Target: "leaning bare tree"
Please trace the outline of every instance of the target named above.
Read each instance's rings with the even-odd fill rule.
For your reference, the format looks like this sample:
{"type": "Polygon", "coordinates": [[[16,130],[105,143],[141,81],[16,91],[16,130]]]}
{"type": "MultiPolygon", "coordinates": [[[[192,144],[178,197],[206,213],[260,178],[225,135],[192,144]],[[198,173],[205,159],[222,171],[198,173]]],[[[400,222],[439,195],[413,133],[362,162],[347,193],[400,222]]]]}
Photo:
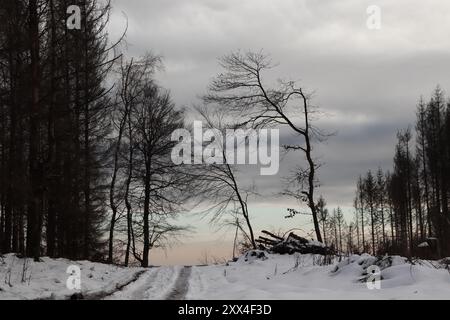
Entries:
{"type": "MultiPolygon", "coordinates": [[[[204,98],[205,103],[218,105],[230,114],[242,119],[241,126],[256,128],[279,125],[288,126],[301,139],[301,144],[284,146],[286,150],[295,150],[303,152],[307,162],[307,169],[299,171],[296,175],[300,187],[298,197],[306,202],[312,214],[317,241],[322,241],[314,193],[316,185],[316,171],[318,166],[312,155],[312,138],[321,136],[320,132],[311,125],[310,117],[311,113],[310,96],[303,91],[294,81],[287,81],[279,80],[277,88],[269,88],[263,81],[263,72],[272,68],[273,66],[268,56],[261,52],[257,53],[251,52],[244,53],[236,52],[225,56],[219,60],[225,72],[220,74],[211,83],[208,94],[204,98]]],[[[294,209],[291,213],[295,213],[294,209]]]]}
{"type": "Polygon", "coordinates": [[[239,183],[237,178],[238,170],[236,166],[231,164],[235,162],[227,158],[228,156],[224,146],[224,142],[221,135],[226,132],[225,128],[236,127],[234,124],[226,124],[224,118],[224,114],[217,110],[208,110],[205,108],[196,108],[199,113],[202,117],[208,129],[212,130],[219,134],[214,139],[216,152],[220,153],[221,163],[211,163],[206,165],[201,169],[196,171],[198,175],[198,181],[202,182],[202,197],[215,204],[206,211],[212,214],[211,223],[221,222],[222,226],[230,226],[237,227],[241,232],[245,240],[253,249],[257,248],[248,208],[248,197],[254,192],[249,188],[245,188],[239,183]],[[220,221],[224,214],[228,214],[232,216],[231,220],[227,219],[220,221]]]}

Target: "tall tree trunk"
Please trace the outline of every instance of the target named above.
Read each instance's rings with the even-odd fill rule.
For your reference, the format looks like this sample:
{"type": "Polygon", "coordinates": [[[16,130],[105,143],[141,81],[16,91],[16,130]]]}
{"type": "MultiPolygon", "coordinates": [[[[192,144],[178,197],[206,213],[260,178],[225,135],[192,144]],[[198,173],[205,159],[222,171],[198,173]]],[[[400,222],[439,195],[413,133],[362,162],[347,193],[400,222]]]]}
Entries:
{"type": "Polygon", "coordinates": [[[407,196],[408,201],[407,204],[408,212],[409,228],[410,240],[409,245],[409,249],[410,255],[413,255],[414,248],[413,241],[414,241],[413,234],[413,221],[412,208],[412,204],[411,171],[411,165],[410,158],[409,143],[409,139],[406,139],[405,143],[406,145],[406,149],[407,171],[407,190],[408,198],[407,196]]]}
{"type": "Polygon", "coordinates": [[[364,220],[364,204],[362,179],[360,177],[359,183],[360,187],[359,196],[359,200],[358,198],[360,208],[361,222],[361,226],[362,244],[362,250],[364,254],[365,248],[365,239],[364,220]]]}
{"type": "Polygon", "coordinates": [[[150,171],[151,169],[150,160],[146,159],[146,171],[144,181],[144,197],[143,220],[143,235],[144,239],[143,248],[143,252],[141,266],[144,267],[148,267],[149,265],[150,238],[150,233],[149,235],[150,229],[149,223],[150,211],[150,197],[151,179],[151,175],[150,171]]]}
{"type": "Polygon", "coordinates": [[[309,112],[306,97],[302,94],[304,111],[305,121],[305,134],[304,134],[306,149],[306,156],[309,168],[308,177],[308,191],[307,195],[308,199],[308,205],[310,208],[312,214],[314,227],[317,239],[317,241],[322,242],[322,238],[318,218],[317,209],[314,197],[315,185],[315,166],[314,162],[312,158],[312,148],[310,140],[310,135],[309,112]]]}
{"type": "Polygon", "coordinates": [[[130,200],[130,188],[133,172],[133,161],[134,149],[132,137],[133,135],[132,129],[131,114],[131,109],[128,115],[128,129],[129,143],[128,166],[128,171],[126,183],[126,188],[124,198],[125,196],[125,202],[127,213],[127,243],[125,255],[125,266],[128,266],[129,262],[130,253],[132,238],[132,208],[130,200]]]}
{"type": "Polygon", "coordinates": [[[111,180],[109,193],[109,197],[110,207],[112,212],[111,216],[109,232],[109,240],[108,259],[108,263],[113,263],[113,251],[114,235],[115,227],[117,216],[117,206],[115,200],[115,194],[116,182],[119,169],[119,157],[123,134],[126,126],[129,115],[130,109],[129,103],[127,99],[129,82],[133,64],[133,59],[130,63],[126,69],[125,74],[122,74],[122,87],[121,98],[124,105],[124,112],[119,122],[118,135],[114,151],[113,160],[113,174],[111,180]]]}
{"type": "Polygon", "coordinates": [[[395,241],[394,228],[395,230],[394,222],[394,218],[392,204],[390,200],[389,203],[389,218],[390,222],[391,236],[391,242],[394,243],[395,241]]]}
{"type": "Polygon", "coordinates": [[[49,4],[50,16],[51,41],[50,56],[50,101],[48,113],[47,133],[48,139],[48,144],[47,165],[51,169],[47,171],[52,176],[48,177],[47,176],[48,186],[46,194],[47,196],[47,218],[46,233],[47,255],[51,257],[55,257],[56,225],[56,190],[55,182],[56,178],[55,147],[55,123],[54,118],[56,99],[56,85],[55,81],[56,75],[56,30],[55,11],[54,0],[50,0],[49,4]]]}
{"type": "Polygon", "coordinates": [[[88,17],[87,2],[84,2],[84,11],[85,19],[83,19],[84,23],[84,31],[85,39],[83,39],[84,47],[84,114],[84,135],[83,139],[84,145],[84,184],[83,188],[84,200],[84,207],[83,252],[84,259],[89,259],[90,241],[90,236],[89,232],[91,209],[91,175],[90,138],[90,120],[89,101],[90,97],[89,78],[90,67],[89,62],[89,53],[88,38],[89,32],[87,24],[88,22],[87,15],[88,17]]]}
{"type": "Polygon", "coordinates": [[[39,64],[39,24],[37,0],[29,0],[29,25],[30,47],[31,69],[31,92],[30,115],[30,137],[29,156],[30,178],[31,192],[28,207],[27,226],[27,256],[32,257],[37,261],[40,256],[40,246],[41,232],[40,228],[41,222],[42,178],[41,174],[40,153],[41,146],[40,135],[40,87],[39,64]]]}
{"type": "Polygon", "coordinates": [[[358,252],[360,249],[360,238],[359,225],[358,212],[357,201],[355,198],[355,212],[356,210],[355,218],[355,222],[357,237],[357,244],[358,252]]]}
{"type": "Polygon", "coordinates": [[[234,175],[230,166],[228,162],[226,162],[228,173],[233,183],[233,188],[238,198],[239,203],[242,211],[242,215],[243,215],[247,225],[250,237],[251,244],[254,250],[255,249],[257,248],[254,236],[254,234],[250,219],[246,202],[242,197],[234,175]]]}
{"type": "MultiPolygon", "coordinates": [[[[372,201],[371,200],[370,207],[371,225],[371,229],[372,247],[372,252],[375,257],[376,254],[375,235],[375,224],[374,209],[372,201]]],[[[370,194],[369,196],[371,196],[370,194]]]]}

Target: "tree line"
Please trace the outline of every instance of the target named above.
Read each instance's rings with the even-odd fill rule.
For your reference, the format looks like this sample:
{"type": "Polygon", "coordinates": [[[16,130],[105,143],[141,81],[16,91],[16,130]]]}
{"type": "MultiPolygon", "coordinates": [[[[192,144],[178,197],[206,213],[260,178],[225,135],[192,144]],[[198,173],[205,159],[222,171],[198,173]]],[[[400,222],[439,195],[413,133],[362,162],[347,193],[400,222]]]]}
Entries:
{"type": "Polygon", "coordinates": [[[373,254],[399,254],[410,257],[419,256],[435,258],[450,254],[450,215],[449,211],[450,151],[450,101],[446,99],[442,89],[438,85],[428,102],[421,98],[417,104],[415,130],[410,127],[398,131],[392,171],[384,171],[379,167],[375,172],[370,170],[358,178],[354,206],[354,217],[346,222],[341,216],[339,207],[332,215],[328,211],[322,198],[318,203],[319,215],[325,235],[325,241],[341,252],[369,252],[373,254]]]}
{"type": "Polygon", "coordinates": [[[92,0],[64,1],[46,0],[4,0],[0,9],[0,253],[15,252],[38,260],[40,256],[61,257],[116,262],[123,258],[126,265],[132,259],[148,267],[150,249],[175,237],[187,228],[173,224],[173,219],[181,210],[180,206],[191,194],[192,176],[170,162],[170,152],[174,143],[170,139],[171,131],[184,126],[184,111],[175,107],[168,91],[160,87],[153,78],[154,72],[162,67],[161,58],[151,54],[136,60],[126,60],[121,51],[122,38],[112,45],[109,40],[107,30],[111,8],[110,2],[92,0]],[[80,30],[67,27],[69,5],[79,6],[81,17],[80,30]]]}
{"type": "Polygon", "coordinates": [[[96,0],[70,1],[80,7],[83,15],[81,30],[70,30],[66,28],[68,1],[42,0],[4,0],[0,9],[0,216],[0,242],[1,252],[19,252],[30,257],[38,258],[43,252],[41,246],[45,241],[45,253],[50,256],[62,256],[75,259],[94,257],[101,246],[102,223],[106,213],[104,203],[105,181],[106,172],[102,164],[110,128],[108,122],[110,99],[104,81],[114,60],[108,46],[106,29],[110,4],[99,5],[96,0]]]}

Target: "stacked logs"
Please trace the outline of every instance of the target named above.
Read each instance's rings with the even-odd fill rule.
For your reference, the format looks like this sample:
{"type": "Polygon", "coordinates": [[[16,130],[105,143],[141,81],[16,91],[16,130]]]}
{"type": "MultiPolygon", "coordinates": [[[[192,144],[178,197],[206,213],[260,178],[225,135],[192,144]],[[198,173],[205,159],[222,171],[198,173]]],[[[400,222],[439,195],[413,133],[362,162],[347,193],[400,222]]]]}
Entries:
{"type": "Polygon", "coordinates": [[[296,252],[303,254],[320,254],[324,255],[329,254],[333,251],[322,243],[304,238],[297,235],[292,232],[285,238],[274,234],[265,230],[261,231],[265,236],[260,236],[256,241],[258,244],[260,250],[265,250],[269,252],[281,254],[292,254],[296,252]]]}

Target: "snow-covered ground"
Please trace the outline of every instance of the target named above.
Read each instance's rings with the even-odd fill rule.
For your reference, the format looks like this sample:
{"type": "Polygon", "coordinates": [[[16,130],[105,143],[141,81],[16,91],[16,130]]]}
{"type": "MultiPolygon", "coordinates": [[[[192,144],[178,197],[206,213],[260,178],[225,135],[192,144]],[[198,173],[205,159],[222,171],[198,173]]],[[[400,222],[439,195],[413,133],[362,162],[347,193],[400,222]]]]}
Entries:
{"type": "Polygon", "coordinates": [[[144,269],[140,268],[126,268],[84,261],[71,261],[64,259],[56,259],[42,258],[42,262],[20,259],[11,254],[0,257],[0,299],[67,299],[80,292],[84,299],[324,299],[450,299],[450,273],[443,264],[436,261],[415,261],[413,265],[404,258],[396,256],[377,259],[369,255],[355,255],[348,258],[337,259],[330,265],[322,265],[323,257],[318,255],[277,255],[265,253],[263,258],[247,255],[225,265],[197,266],[190,268],[179,266],[144,269]],[[366,283],[367,267],[377,264],[381,270],[380,289],[369,290],[366,283]],[[70,274],[66,273],[69,266],[79,266],[81,273],[81,290],[71,290],[65,285],[70,274]]]}
{"type": "Polygon", "coordinates": [[[87,296],[95,298],[100,297],[106,294],[115,292],[120,287],[136,279],[145,270],[141,268],[124,268],[116,266],[85,261],[72,261],[65,259],[52,259],[45,257],[41,258],[41,262],[34,262],[33,259],[22,259],[13,254],[0,256],[0,300],[9,299],[68,299],[75,294],[80,292],[87,296]],[[80,271],[81,290],[72,290],[68,288],[67,281],[71,275],[66,271],[73,272],[73,266],[78,267],[80,271]],[[68,270],[69,266],[72,270],[68,270]]]}
{"type": "Polygon", "coordinates": [[[426,262],[422,261],[413,265],[406,262],[406,258],[392,257],[392,266],[385,268],[381,267],[381,276],[380,289],[369,289],[365,280],[365,269],[377,260],[369,255],[353,256],[327,266],[320,266],[320,256],[308,255],[269,255],[266,260],[240,258],[237,262],[224,266],[194,267],[187,299],[194,299],[312,299],[450,299],[450,273],[436,262],[426,262]]]}
{"type": "Polygon", "coordinates": [[[136,282],[131,284],[123,289],[110,296],[106,297],[105,300],[119,300],[117,299],[133,300],[165,299],[171,292],[177,280],[180,271],[182,267],[178,266],[173,267],[163,267],[153,268],[141,276],[136,282]]]}

